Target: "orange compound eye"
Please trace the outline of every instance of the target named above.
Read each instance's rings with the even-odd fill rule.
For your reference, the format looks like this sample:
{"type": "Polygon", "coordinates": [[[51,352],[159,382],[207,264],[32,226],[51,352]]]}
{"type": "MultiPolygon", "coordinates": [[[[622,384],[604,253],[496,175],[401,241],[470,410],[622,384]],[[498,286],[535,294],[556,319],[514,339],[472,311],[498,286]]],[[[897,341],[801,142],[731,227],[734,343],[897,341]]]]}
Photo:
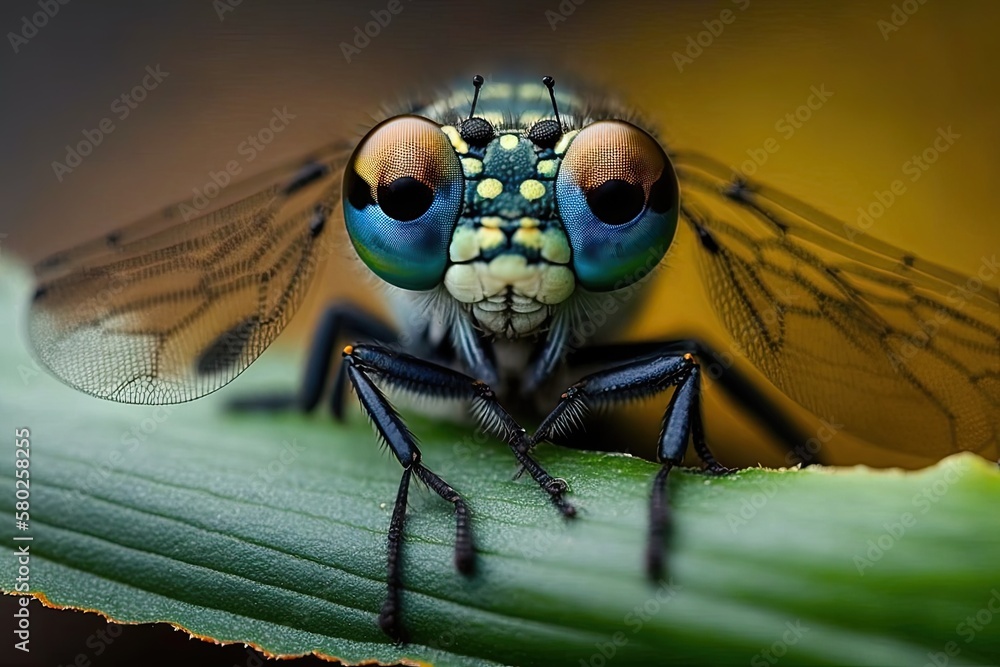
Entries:
{"type": "Polygon", "coordinates": [[[573,267],[584,288],[596,291],[614,290],[635,282],[659,262],[673,238],[678,218],[678,186],[673,167],[660,145],[646,132],[625,121],[598,121],[584,128],[573,139],[566,152],[557,178],[556,193],[560,214],[573,250],[573,267]]]}
{"type": "Polygon", "coordinates": [[[350,238],[361,259],[381,278],[398,287],[414,290],[428,290],[439,284],[446,269],[450,239],[462,202],[463,177],[459,159],[447,137],[436,123],[416,116],[400,116],[388,120],[375,127],[362,141],[347,164],[343,189],[345,220],[350,238]]]}

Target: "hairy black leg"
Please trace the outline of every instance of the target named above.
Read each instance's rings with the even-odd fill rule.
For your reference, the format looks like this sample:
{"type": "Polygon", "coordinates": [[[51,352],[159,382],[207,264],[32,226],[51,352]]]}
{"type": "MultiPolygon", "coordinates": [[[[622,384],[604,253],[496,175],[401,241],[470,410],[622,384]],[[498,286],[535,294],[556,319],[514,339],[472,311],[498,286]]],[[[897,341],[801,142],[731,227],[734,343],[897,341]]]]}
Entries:
{"type": "MultiPolygon", "coordinates": [[[[306,412],[312,411],[319,402],[327,383],[331,362],[339,340],[358,337],[383,342],[394,342],[398,335],[388,324],[350,302],[336,302],[327,307],[317,324],[312,337],[306,360],[303,378],[297,395],[289,393],[240,397],[230,402],[230,409],[241,411],[274,411],[296,409],[306,412]]],[[[333,384],[331,395],[331,410],[338,419],[342,416],[346,382],[346,377],[341,370],[333,384]]]]}
{"type": "Polygon", "coordinates": [[[649,525],[646,558],[646,566],[648,575],[656,581],[663,578],[665,544],[668,538],[668,531],[672,526],[668,497],[668,477],[673,467],[673,463],[667,462],[661,468],[654,479],[650,502],[649,525]]]}
{"type": "Polygon", "coordinates": [[[379,625],[384,632],[398,642],[404,643],[408,640],[400,617],[402,585],[401,556],[410,477],[413,472],[430,488],[454,505],[456,518],[455,566],[460,572],[469,575],[474,571],[474,551],[469,523],[469,511],[462,497],[441,478],[419,463],[415,463],[409,467],[404,467],[388,533],[387,566],[387,595],[378,618],[379,625]]]}
{"type": "Polygon", "coordinates": [[[306,412],[311,411],[318,403],[327,382],[331,361],[338,342],[349,336],[388,342],[396,340],[397,334],[391,327],[373,315],[348,302],[332,304],[320,319],[313,336],[308,355],[305,372],[298,399],[299,408],[306,412]]]}
{"type": "MultiPolygon", "coordinates": [[[[696,339],[684,339],[667,342],[646,342],[595,346],[578,350],[568,355],[567,360],[571,366],[614,363],[621,361],[659,354],[692,352],[700,360],[712,379],[750,416],[767,429],[787,452],[787,461],[791,466],[798,462],[806,466],[822,462],[822,456],[806,447],[810,438],[744,374],[738,370],[732,360],[706,343],[696,339]]],[[[700,450],[697,435],[694,443],[699,455],[712,469],[718,465],[707,451],[700,450]]]]}
{"type": "Polygon", "coordinates": [[[689,372],[677,386],[664,413],[656,456],[663,466],[655,478],[651,494],[649,524],[646,559],[647,572],[652,579],[661,579],[664,574],[664,558],[672,526],[668,494],[669,474],[674,467],[681,464],[689,441],[693,438],[697,452],[701,457],[703,451],[709,458],[704,460],[708,467],[719,466],[704,443],[700,407],[700,369],[691,359],[689,354],[683,358],[691,363],[689,372]]]}
{"type": "Polygon", "coordinates": [[[516,459],[546,493],[564,516],[575,516],[575,508],[562,497],[567,488],[564,481],[552,477],[528,452],[529,444],[524,430],[500,404],[490,386],[465,374],[431,362],[378,345],[361,344],[345,348],[344,357],[351,362],[347,369],[360,368],[391,386],[423,396],[454,400],[471,400],[474,414],[483,427],[497,435],[507,443],[516,459]]]}
{"type": "Polygon", "coordinates": [[[650,503],[649,538],[647,552],[647,569],[651,577],[659,578],[663,576],[664,547],[671,526],[667,493],[669,472],[681,463],[689,443],[694,439],[696,451],[712,472],[724,470],[715,460],[705,443],[700,408],[700,368],[691,353],[678,354],[669,350],[658,354],[650,353],[614,367],[586,376],[563,393],[558,404],[543,421],[538,430],[530,439],[530,444],[568,433],[580,424],[589,406],[654,395],[673,387],[674,391],[665,410],[658,444],[657,457],[663,465],[654,482],[650,503]]]}
{"type": "Polygon", "coordinates": [[[388,534],[387,545],[387,595],[379,614],[378,622],[382,630],[396,641],[404,643],[406,639],[400,617],[402,584],[400,563],[409,485],[412,467],[404,467],[393,511],[388,534]]]}
{"type": "Polygon", "coordinates": [[[419,463],[414,466],[414,470],[420,480],[444,499],[454,505],[454,509],[456,521],[456,545],[454,558],[456,569],[464,574],[472,574],[474,570],[475,558],[470,526],[470,516],[468,508],[463,498],[440,477],[419,463]]]}
{"type": "Polygon", "coordinates": [[[355,390],[363,410],[371,419],[381,440],[390,448],[404,469],[390,525],[387,552],[387,597],[379,616],[379,626],[393,639],[401,642],[405,640],[401,615],[400,597],[402,586],[400,558],[410,475],[414,474],[445,500],[454,505],[456,524],[455,563],[460,572],[467,574],[473,570],[474,550],[469,523],[469,510],[459,494],[438,476],[422,465],[420,452],[410,431],[369,375],[369,371],[345,350],[346,376],[355,390]]]}

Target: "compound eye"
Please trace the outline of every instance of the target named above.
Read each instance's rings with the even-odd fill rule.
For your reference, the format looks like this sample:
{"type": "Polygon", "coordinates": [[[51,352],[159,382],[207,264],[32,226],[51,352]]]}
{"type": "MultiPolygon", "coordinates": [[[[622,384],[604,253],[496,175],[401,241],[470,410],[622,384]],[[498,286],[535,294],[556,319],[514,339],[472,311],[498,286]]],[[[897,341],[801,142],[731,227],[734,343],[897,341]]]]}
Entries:
{"type": "Polygon", "coordinates": [[[400,288],[414,290],[429,290],[441,283],[448,261],[448,247],[462,201],[463,178],[460,162],[448,138],[434,122],[415,116],[399,116],[383,122],[370,131],[355,150],[346,167],[343,188],[345,221],[350,238],[358,254],[368,267],[384,280],[400,288]]]}
{"type": "Polygon", "coordinates": [[[573,266],[581,285],[593,291],[608,291],[621,288],[637,281],[660,262],[676,231],[679,207],[677,178],[669,159],[655,139],[639,128],[623,121],[597,121],[586,127],[575,136],[567,149],[556,180],[556,197],[561,217],[573,250],[573,266]]]}

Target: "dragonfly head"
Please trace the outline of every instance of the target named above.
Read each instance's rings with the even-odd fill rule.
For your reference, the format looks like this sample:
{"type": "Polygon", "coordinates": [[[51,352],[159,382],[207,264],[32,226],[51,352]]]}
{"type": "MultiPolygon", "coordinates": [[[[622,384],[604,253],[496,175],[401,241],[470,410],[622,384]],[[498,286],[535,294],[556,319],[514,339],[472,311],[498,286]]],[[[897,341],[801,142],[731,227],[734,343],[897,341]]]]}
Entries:
{"type": "Polygon", "coordinates": [[[425,291],[444,286],[450,296],[467,307],[483,329],[512,338],[539,331],[557,308],[580,289],[595,292],[622,289],[644,277],[659,262],[673,238],[678,218],[678,179],[664,151],[650,135],[632,124],[616,120],[597,121],[569,131],[553,120],[541,120],[528,127],[499,127],[480,117],[445,126],[418,116],[397,116],[376,126],[359,145],[347,166],[344,187],[345,219],[351,240],[363,261],[382,279],[402,289],[425,291]]]}

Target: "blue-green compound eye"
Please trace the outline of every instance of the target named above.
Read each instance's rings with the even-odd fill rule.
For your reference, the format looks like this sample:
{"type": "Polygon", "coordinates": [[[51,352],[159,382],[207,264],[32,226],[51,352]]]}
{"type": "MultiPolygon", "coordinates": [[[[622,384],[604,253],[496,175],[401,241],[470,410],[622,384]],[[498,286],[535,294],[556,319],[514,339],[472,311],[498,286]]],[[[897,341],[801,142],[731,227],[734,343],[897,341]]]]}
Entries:
{"type": "Polygon", "coordinates": [[[415,116],[401,116],[387,120],[373,128],[358,146],[347,165],[343,185],[343,201],[345,220],[349,236],[359,256],[371,270],[388,283],[407,290],[429,290],[440,284],[447,266],[449,245],[462,202],[463,178],[460,161],[448,138],[434,122],[415,116]]]}
{"type": "Polygon", "coordinates": [[[677,226],[679,207],[677,178],[671,163],[658,143],[644,131],[624,121],[599,121],[584,128],[572,140],[562,161],[555,188],[559,212],[573,251],[573,267],[579,283],[590,291],[608,291],[622,288],[639,280],[658,264],[672,241],[677,226]]]}

